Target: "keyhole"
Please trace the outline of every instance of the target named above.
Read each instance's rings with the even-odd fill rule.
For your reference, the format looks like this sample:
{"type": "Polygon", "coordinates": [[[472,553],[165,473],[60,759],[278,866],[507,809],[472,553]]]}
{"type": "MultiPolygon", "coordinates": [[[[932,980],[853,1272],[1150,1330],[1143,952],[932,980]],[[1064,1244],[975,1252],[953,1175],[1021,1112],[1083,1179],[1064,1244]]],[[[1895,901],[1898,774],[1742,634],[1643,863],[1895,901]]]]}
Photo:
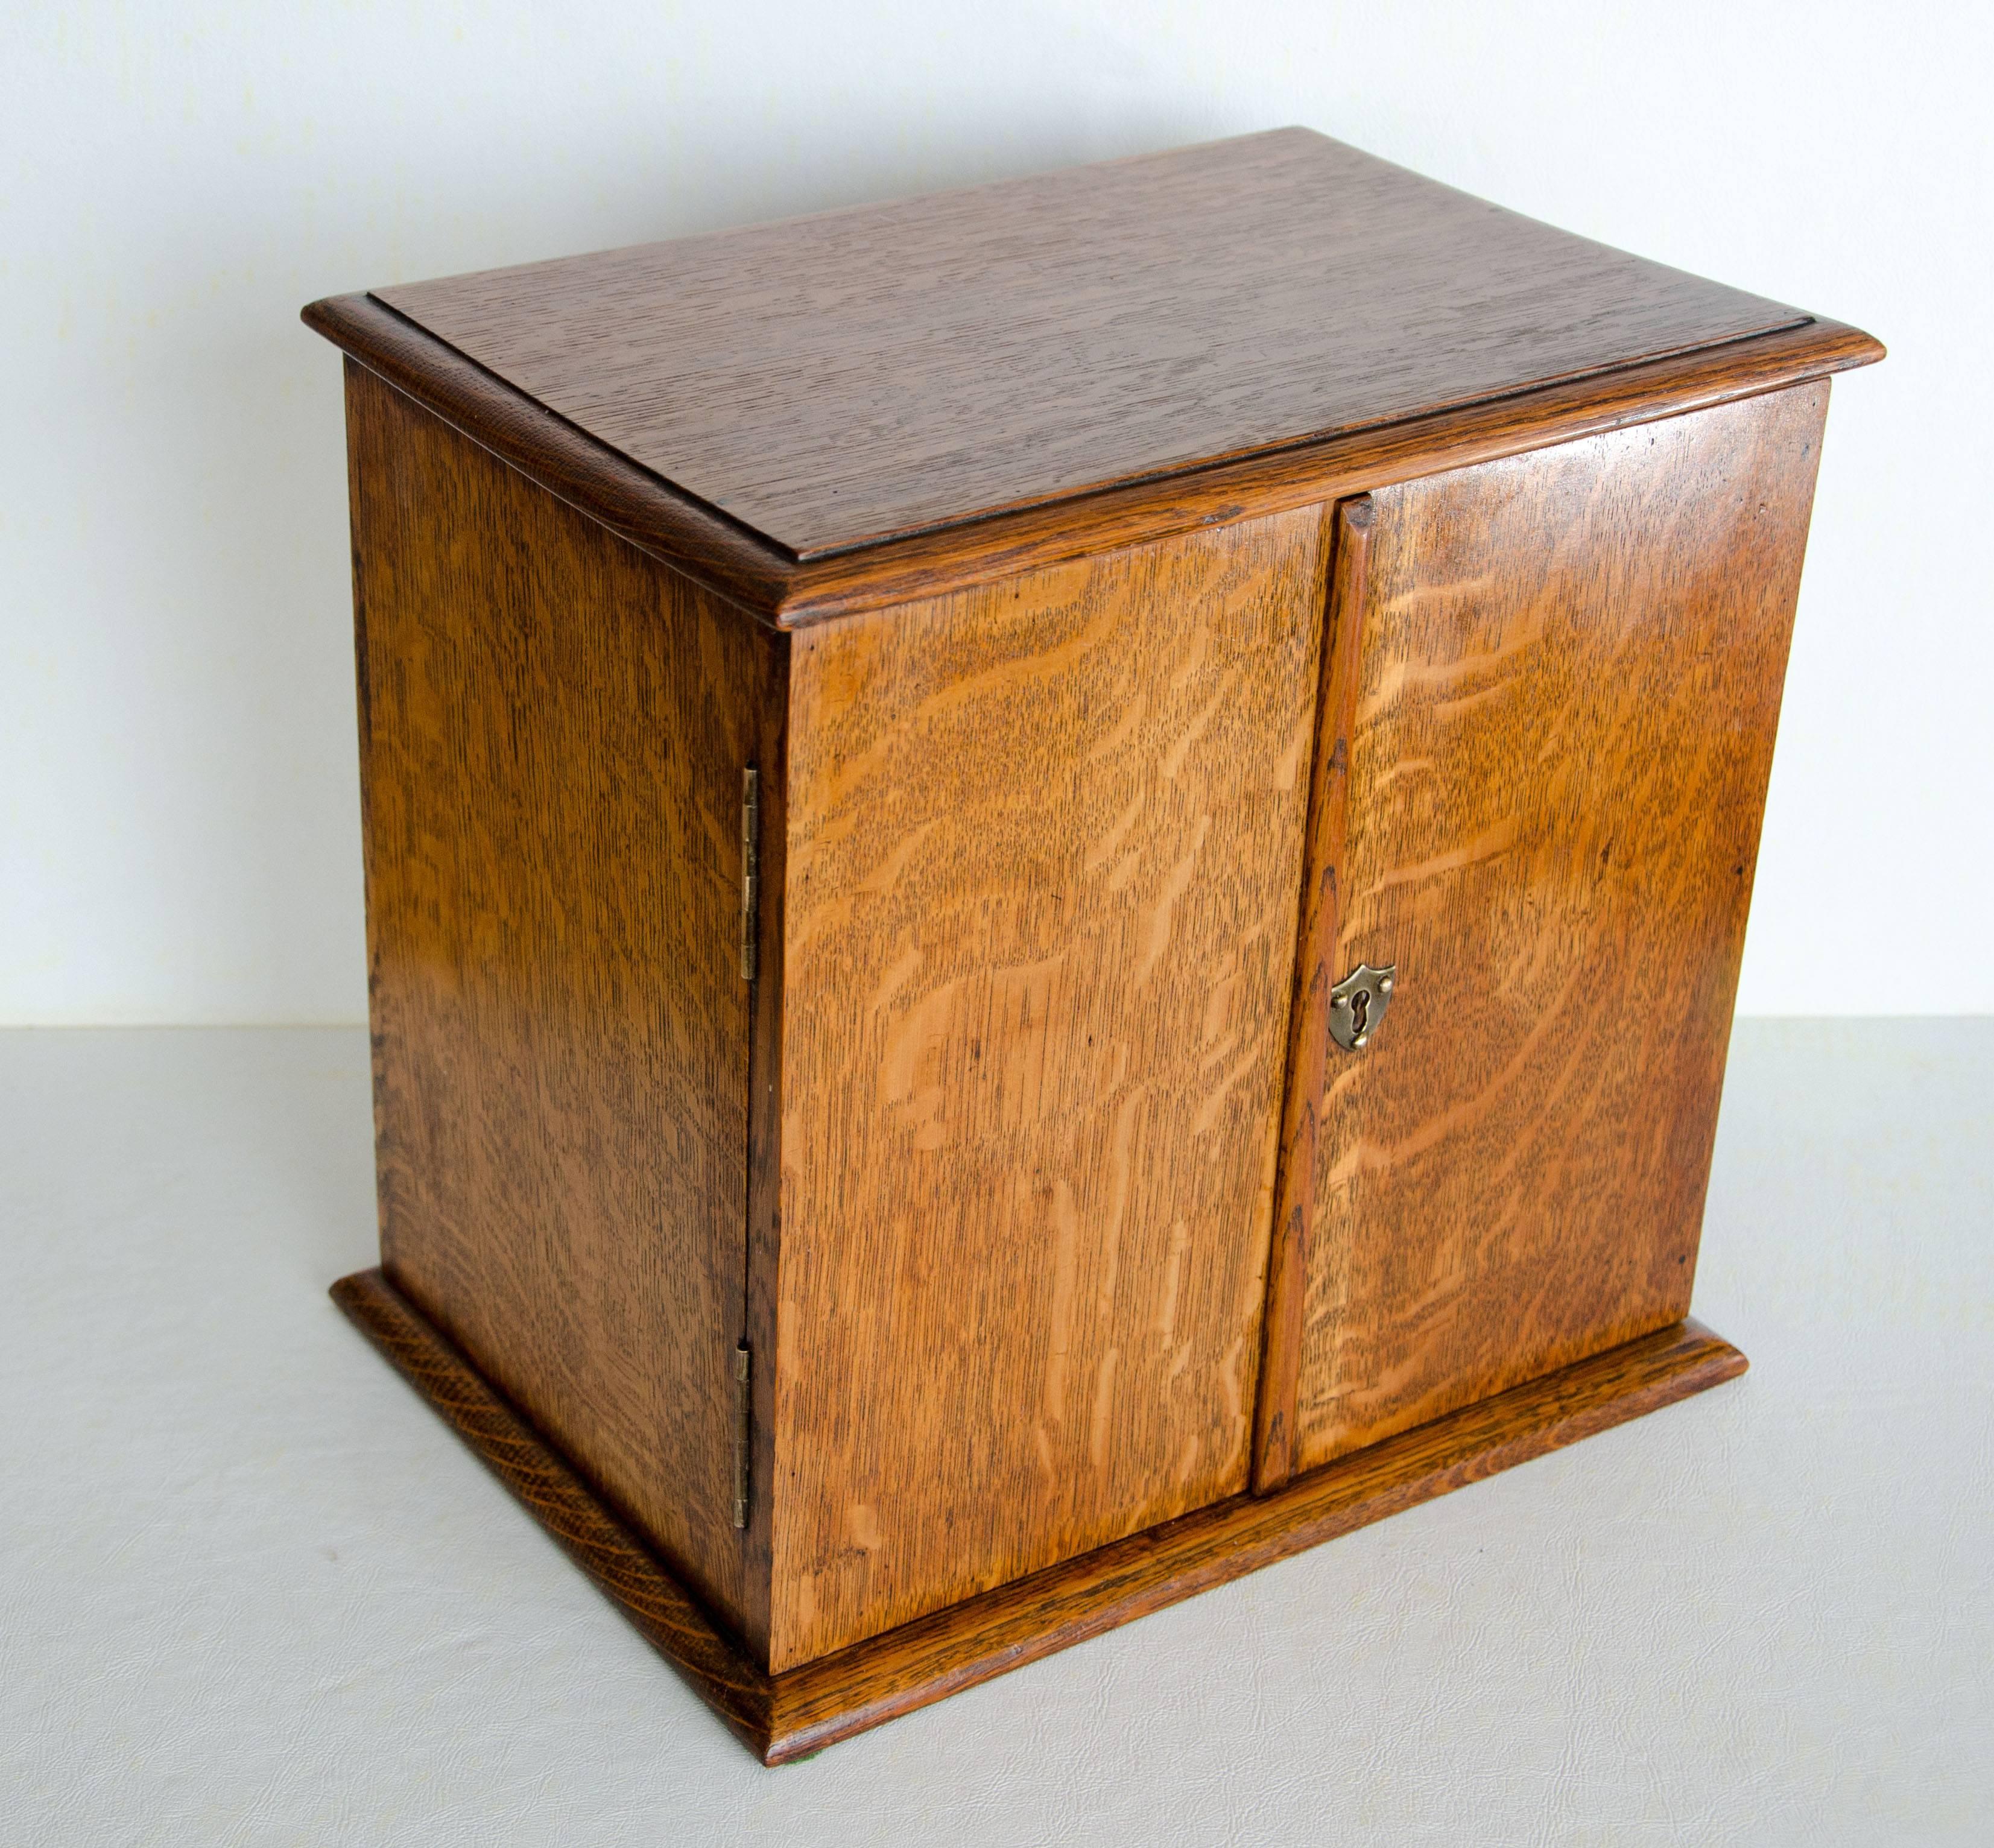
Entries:
{"type": "Polygon", "coordinates": [[[1368,1024],[1368,1010],[1370,996],[1368,990],[1360,989],[1354,992],[1350,998],[1352,1020],[1353,1038],[1361,1037],[1366,1033],[1368,1024]]]}

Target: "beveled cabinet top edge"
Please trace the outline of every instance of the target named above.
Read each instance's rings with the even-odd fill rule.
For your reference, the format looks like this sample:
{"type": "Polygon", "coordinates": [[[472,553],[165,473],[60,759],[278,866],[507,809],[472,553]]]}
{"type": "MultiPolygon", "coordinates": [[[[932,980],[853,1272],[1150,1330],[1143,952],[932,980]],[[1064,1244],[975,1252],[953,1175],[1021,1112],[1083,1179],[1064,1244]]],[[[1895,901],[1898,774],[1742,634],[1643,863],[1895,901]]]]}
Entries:
{"type": "Polygon", "coordinates": [[[358,293],[322,299],[302,310],[303,322],[359,363],[553,494],[769,627],[788,631],[834,617],[975,587],[1015,574],[1209,526],[1254,517],[1716,404],[1875,362],[1886,356],[1882,344],[1856,328],[1814,317],[1763,334],[1486,398],[1433,413],[944,526],[825,555],[803,558],[630,460],[372,295],[358,293]]]}
{"type": "Polygon", "coordinates": [[[370,295],[358,293],[321,299],[301,310],[302,321],[357,362],[553,494],[700,584],[773,625],[797,562],[793,555],[655,476],[498,378],[370,295]]]}

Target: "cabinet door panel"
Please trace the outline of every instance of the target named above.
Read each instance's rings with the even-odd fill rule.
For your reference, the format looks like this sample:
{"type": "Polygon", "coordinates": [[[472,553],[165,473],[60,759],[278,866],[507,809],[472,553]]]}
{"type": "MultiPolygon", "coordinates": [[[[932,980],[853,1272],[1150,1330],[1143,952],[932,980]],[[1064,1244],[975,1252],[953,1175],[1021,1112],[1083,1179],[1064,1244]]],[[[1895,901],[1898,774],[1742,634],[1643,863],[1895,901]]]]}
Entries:
{"type": "MultiPolygon", "coordinates": [[[[1341,835],[1325,866],[1336,897],[1322,961],[1331,980],[1361,962],[1397,970],[1387,1012],[1362,1051],[1297,1044],[1297,1085],[1319,1060],[1309,1133],[1286,1139],[1290,1161],[1310,1163],[1287,1242],[1286,1329],[1279,1239],[1269,1346],[1290,1340],[1293,1402],[1262,1407],[1261,1486],[1683,1317],[1687,1311],[1757,841],[1827,396],[1825,382],[1379,491],[1360,571],[1339,573],[1338,602],[1359,606],[1354,684],[1328,687],[1324,711],[1345,711],[1345,773],[1312,827],[1341,835]]],[[[1277,1394],[1284,1370],[1271,1352],[1266,1378],[1277,1394]]]]}
{"type": "Polygon", "coordinates": [[[772,1665],[779,1670],[1245,1487],[1318,667],[1323,514],[1314,507],[1230,525],[800,633],[793,653],[784,949],[783,1119],[772,1665]]]}

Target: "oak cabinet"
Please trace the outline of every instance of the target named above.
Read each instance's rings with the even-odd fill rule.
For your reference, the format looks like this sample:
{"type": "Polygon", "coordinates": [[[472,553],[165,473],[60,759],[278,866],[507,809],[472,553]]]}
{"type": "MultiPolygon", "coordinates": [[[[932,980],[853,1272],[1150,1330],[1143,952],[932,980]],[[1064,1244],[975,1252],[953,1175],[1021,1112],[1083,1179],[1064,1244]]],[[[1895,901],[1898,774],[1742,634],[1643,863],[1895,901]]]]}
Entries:
{"type": "Polygon", "coordinates": [[[1192,1591],[1730,1376],[1742,1357],[1687,1317],[1733,993],[1831,373],[1879,356],[1867,335],[1537,226],[1301,130],[1039,179],[315,303],[306,319],[346,351],[383,1267],[337,1286],[341,1302],[756,1750],[788,1758],[1192,1591]]]}

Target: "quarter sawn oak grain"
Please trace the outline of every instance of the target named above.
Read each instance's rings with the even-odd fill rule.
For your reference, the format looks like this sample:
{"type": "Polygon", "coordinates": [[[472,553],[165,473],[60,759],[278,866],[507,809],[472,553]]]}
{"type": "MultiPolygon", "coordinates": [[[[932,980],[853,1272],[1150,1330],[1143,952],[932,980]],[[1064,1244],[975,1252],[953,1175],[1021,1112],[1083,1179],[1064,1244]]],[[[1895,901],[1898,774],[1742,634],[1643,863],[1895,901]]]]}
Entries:
{"type": "Polygon", "coordinates": [[[826,626],[797,638],[791,678],[784,1020],[778,1493],[771,1665],[781,1668],[1241,1489],[1245,1479],[1317,673],[1324,520],[1310,509],[1027,575],[1002,588],[826,626]]]}
{"type": "Polygon", "coordinates": [[[317,332],[533,480],[759,622],[784,630],[994,582],[1019,572],[1190,531],[1363,492],[1372,488],[1741,398],[1876,362],[1881,345],[1859,331],[1819,318],[1780,331],[1249,458],[944,528],[902,540],[806,561],[720,515],[547,410],[380,302],[355,294],[310,304],[302,317],[317,332]]]}
{"type": "Polygon", "coordinates": [[[1271,1233],[1261,1382],[1256,1404],[1253,1483],[1256,1490],[1269,1489],[1293,1473],[1293,1425],[1302,1340],[1321,1118],[1328,1072],[1330,991],[1340,979],[1338,879],[1348,831],[1348,749],[1359,670],[1374,505],[1365,496],[1338,509],[1311,784],[1275,1207],[1271,1233]]]}
{"type": "Polygon", "coordinates": [[[372,1012],[382,1248],[387,1272],[673,1559],[688,1580],[752,1634],[766,1620],[766,1578],[752,1575],[732,1523],[733,1351],[743,1332],[751,990],[738,979],[740,766],[750,759],[776,667],[764,657],[776,644],[355,366],[348,374],[372,1012]]]}
{"type": "Polygon", "coordinates": [[[1304,129],[1293,129],[904,202],[377,291],[379,297],[588,434],[800,557],[837,550],[1151,476],[1409,419],[1556,381],[1802,324],[1805,314],[1530,221],[1304,129]]]}
{"type": "Polygon", "coordinates": [[[1328,1068],[1317,1138],[1293,1464],[1306,1469],[1683,1317],[1687,1309],[1756,852],[1828,387],[1818,384],[1378,492],[1363,599],[1366,629],[1354,704],[1334,969],[1397,964],[1392,1007],[1365,1052],[1321,1051],[1328,1068]]]}

